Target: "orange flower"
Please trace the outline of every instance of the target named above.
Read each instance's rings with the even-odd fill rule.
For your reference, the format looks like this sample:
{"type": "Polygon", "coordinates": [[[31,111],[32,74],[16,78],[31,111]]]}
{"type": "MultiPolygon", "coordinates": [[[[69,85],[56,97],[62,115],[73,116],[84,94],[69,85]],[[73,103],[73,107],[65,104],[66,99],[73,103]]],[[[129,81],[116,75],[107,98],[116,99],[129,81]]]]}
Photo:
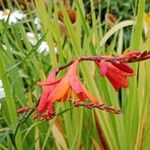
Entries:
{"type": "MultiPolygon", "coordinates": [[[[56,80],[55,77],[56,73],[55,71],[50,74],[46,82],[38,82],[38,85],[46,86],[45,87],[41,96],[39,104],[37,108],[37,113],[38,113],[40,117],[48,119],[52,118],[54,115],[54,111],[53,104],[56,102],[62,102],[69,100],[69,98],[75,94],[76,94],[79,100],[82,101],[86,101],[84,100],[89,99],[94,103],[98,103],[98,101],[94,96],[90,94],[80,81],[77,76],[77,67],[79,60],[75,60],[73,64],[70,67],[68,71],[64,77],[60,80],[56,80]]],[[[73,98],[72,102],[74,100],[73,98]]]]}
{"type": "Polygon", "coordinates": [[[128,82],[126,78],[128,76],[133,76],[134,74],[133,70],[128,65],[124,63],[116,62],[107,62],[103,60],[99,62],[97,61],[96,63],[98,66],[100,70],[100,74],[103,76],[106,76],[111,83],[115,90],[117,91],[122,87],[127,88],[128,86],[128,82]]]}

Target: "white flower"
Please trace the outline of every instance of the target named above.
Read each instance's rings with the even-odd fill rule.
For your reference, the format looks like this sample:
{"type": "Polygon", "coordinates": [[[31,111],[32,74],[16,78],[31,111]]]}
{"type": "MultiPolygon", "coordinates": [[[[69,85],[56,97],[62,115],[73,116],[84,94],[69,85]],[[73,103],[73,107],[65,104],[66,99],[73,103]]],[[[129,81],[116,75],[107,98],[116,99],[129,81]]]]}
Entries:
{"type": "Polygon", "coordinates": [[[2,82],[0,79],[0,99],[6,98],[5,97],[5,93],[2,82]]]}
{"type": "Polygon", "coordinates": [[[41,53],[45,53],[43,54],[47,55],[49,51],[49,47],[47,43],[48,42],[43,41],[43,43],[42,41],[39,47],[38,46],[37,52],[41,54],[41,53]]]}
{"type": "Polygon", "coordinates": [[[32,32],[27,32],[26,34],[29,42],[33,45],[35,45],[37,41],[34,33],[32,32]]]}
{"type": "Polygon", "coordinates": [[[4,11],[0,11],[0,20],[8,21],[7,20],[9,16],[9,21],[8,22],[9,24],[13,24],[17,23],[17,22],[22,20],[26,18],[27,17],[26,14],[25,14],[19,10],[15,10],[15,11],[11,13],[9,12],[11,11],[7,9],[4,11]],[[9,15],[10,13],[10,16],[9,15]]]}
{"type": "MultiPolygon", "coordinates": [[[[46,41],[42,41],[37,50],[37,52],[41,54],[42,52],[45,56],[46,55],[49,53],[49,47],[47,42],[46,41]]],[[[38,41],[41,37],[41,35],[40,34],[36,35],[38,36],[37,39],[38,38],[37,40],[35,35],[35,34],[31,32],[27,32],[27,37],[30,43],[34,46],[38,41]]],[[[59,48],[55,47],[54,48],[55,53],[58,53],[58,49],[59,48]]]]}
{"type": "Polygon", "coordinates": [[[35,26],[36,24],[37,30],[40,30],[42,26],[41,27],[41,22],[39,18],[40,17],[36,17],[35,16],[34,21],[35,26]]]}

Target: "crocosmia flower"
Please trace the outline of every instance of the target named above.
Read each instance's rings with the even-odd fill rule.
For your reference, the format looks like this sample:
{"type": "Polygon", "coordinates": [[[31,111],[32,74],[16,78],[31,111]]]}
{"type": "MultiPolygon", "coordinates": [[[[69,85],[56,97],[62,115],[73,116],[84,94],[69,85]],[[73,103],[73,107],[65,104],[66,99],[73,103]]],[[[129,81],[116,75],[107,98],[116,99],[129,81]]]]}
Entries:
{"type": "Polygon", "coordinates": [[[133,68],[130,68],[127,64],[118,62],[107,62],[104,60],[100,61],[97,61],[96,63],[98,66],[100,70],[100,74],[105,77],[105,75],[110,82],[116,91],[118,91],[121,87],[126,88],[128,87],[128,82],[126,77],[134,75],[134,73],[132,69],[133,68]]]}
{"type": "Polygon", "coordinates": [[[54,110],[53,104],[56,102],[63,102],[71,99],[73,101],[75,101],[76,100],[71,98],[76,95],[80,101],[84,101],[87,99],[91,100],[94,103],[98,103],[98,101],[94,96],[90,94],[86,88],[82,84],[77,76],[77,66],[79,61],[77,59],[70,67],[68,71],[64,77],[60,80],[56,80],[55,75],[56,75],[55,71],[51,73],[46,81],[47,82],[38,82],[38,85],[44,86],[44,89],[39,102],[37,109],[38,116],[44,118],[49,119],[53,117],[55,113],[54,110]]]}
{"type": "Polygon", "coordinates": [[[120,114],[122,111],[119,109],[114,108],[113,106],[109,106],[100,101],[92,95],[90,93],[84,86],[81,82],[77,75],[77,69],[79,62],[86,61],[93,61],[98,65],[100,73],[100,75],[107,78],[110,82],[115,90],[116,91],[117,91],[121,88],[127,88],[128,86],[128,82],[127,77],[132,76],[134,75],[134,71],[132,69],[128,64],[128,63],[132,63],[142,61],[148,59],[150,59],[150,52],[146,51],[141,52],[135,51],[136,52],[131,52],[118,56],[112,57],[114,56],[82,56],[75,59],[65,65],[55,69],[51,72],[50,73],[46,81],[44,82],[38,82],[37,84],[40,86],[44,86],[43,91],[37,104],[36,103],[36,107],[32,109],[28,109],[28,107],[23,108],[18,110],[17,112],[20,113],[24,113],[30,111],[29,115],[35,110],[36,110],[36,114],[35,114],[34,118],[40,118],[40,121],[44,119],[48,120],[54,117],[55,115],[55,111],[54,104],[57,102],[63,102],[67,101],[72,102],[75,106],[76,107],[82,106],[90,109],[94,108],[102,110],[116,114],[120,114]],[[63,69],[67,68],[68,66],[69,68],[67,72],[64,76],[63,78],[59,79],[56,77],[59,71],[63,70],[63,69]],[[86,101],[86,100],[90,100],[91,102],[86,101]]]}

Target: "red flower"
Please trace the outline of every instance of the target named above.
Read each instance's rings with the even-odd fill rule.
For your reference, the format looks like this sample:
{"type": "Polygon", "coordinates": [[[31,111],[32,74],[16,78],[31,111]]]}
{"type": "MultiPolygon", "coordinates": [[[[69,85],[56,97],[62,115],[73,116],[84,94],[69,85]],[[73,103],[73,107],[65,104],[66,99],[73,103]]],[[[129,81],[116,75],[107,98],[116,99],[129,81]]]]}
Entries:
{"type": "Polygon", "coordinates": [[[97,61],[96,63],[98,66],[100,70],[100,74],[103,76],[106,76],[111,83],[115,90],[117,91],[122,87],[127,88],[128,86],[128,82],[126,78],[127,76],[131,76],[135,74],[134,73],[133,71],[127,64],[118,62],[118,61],[111,62],[107,62],[103,60],[101,61],[97,61]]]}
{"type": "MultiPolygon", "coordinates": [[[[68,71],[64,77],[60,80],[56,80],[56,71],[54,71],[51,73],[46,81],[47,82],[38,82],[38,85],[46,86],[45,87],[41,96],[39,104],[37,108],[37,111],[40,117],[42,117],[48,119],[52,118],[54,115],[54,111],[53,104],[56,102],[62,102],[69,100],[70,97],[73,96],[73,98],[75,93],[80,101],[86,101],[84,100],[89,99],[94,103],[98,103],[98,101],[94,96],[90,94],[80,81],[77,76],[77,67],[79,60],[75,60],[73,64],[70,67],[68,71]]],[[[72,101],[75,100],[74,98],[72,101]]]]}

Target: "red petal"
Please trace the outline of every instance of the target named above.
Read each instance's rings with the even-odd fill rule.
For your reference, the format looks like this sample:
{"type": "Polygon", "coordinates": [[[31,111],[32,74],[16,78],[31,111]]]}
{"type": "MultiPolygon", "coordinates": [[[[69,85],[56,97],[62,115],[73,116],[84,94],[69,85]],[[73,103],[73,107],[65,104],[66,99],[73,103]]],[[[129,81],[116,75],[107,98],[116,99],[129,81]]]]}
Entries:
{"type": "Polygon", "coordinates": [[[56,74],[58,70],[56,69],[55,69],[51,71],[47,78],[46,82],[52,82],[56,81],[56,74]]]}
{"type": "Polygon", "coordinates": [[[130,67],[128,67],[130,66],[124,63],[117,63],[113,62],[112,65],[113,65],[117,68],[122,71],[127,75],[125,76],[130,76],[134,75],[134,72],[132,68],[130,67]]]}
{"type": "Polygon", "coordinates": [[[92,95],[88,92],[88,91],[83,85],[80,81],[81,80],[77,79],[73,81],[71,81],[71,86],[77,95],[78,97],[81,101],[85,101],[86,97],[87,98],[93,102],[96,103],[98,103],[98,100],[92,95]],[[76,83],[73,82],[76,81],[76,83]]]}
{"type": "Polygon", "coordinates": [[[128,86],[128,82],[125,77],[119,74],[118,74],[111,73],[107,74],[108,81],[109,80],[116,91],[120,90],[118,89],[122,87],[127,88],[128,86]]]}
{"type": "Polygon", "coordinates": [[[121,67],[120,68],[124,66],[125,65],[121,66],[120,66],[115,67],[114,64],[113,64],[109,62],[107,62],[108,67],[108,71],[112,70],[111,71],[112,73],[115,72],[113,73],[119,74],[125,76],[134,75],[132,73],[124,72],[124,71],[119,69],[119,67],[121,67]],[[117,69],[117,67],[118,67],[118,68],[117,69]]]}
{"type": "Polygon", "coordinates": [[[115,67],[110,63],[108,63],[108,70],[106,75],[109,80],[117,92],[121,86],[122,87],[127,88],[128,86],[128,81],[126,79],[127,74],[126,74],[122,71],[115,67]]]}
{"type": "Polygon", "coordinates": [[[80,100],[83,101],[87,98],[86,94],[85,94],[83,89],[82,86],[81,82],[80,81],[77,77],[74,77],[69,80],[69,84],[74,91],[77,95],[80,100]]]}
{"type": "Polygon", "coordinates": [[[107,72],[108,68],[107,70],[107,62],[103,60],[101,61],[99,67],[100,65],[100,74],[103,76],[105,76],[107,72]]]}
{"type": "Polygon", "coordinates": [[[80,100],[83,101],[87,98],[87,97],[84,92],[82,88],[81,83],[77,76],[77,68],[79,60],[75,60],[71,67],[70,68],[68,72],[69,82],[70,87],[72,88],[77,95],[80,100]]]}
{"type": "MultiPolygon", "coordinates": [[[[44,112],[47,108],[48,97],[49,95],[53,90],[57,84],[53,84],[51,85],[45,86],[43,90],[42,94],[40,98],[39,104],[37,108],[37,111],[40,113],[44,112]]],[[[53,83],[57,82],[56,79],[56,75],[57,69],[56,69],[52,71],[49,75],[46,81],[46,82],[53,83]]]]}
{"type": "Polygon", "coordinates": [[[77,77],[75,77],[69,81],[70,85],[77,95],[78,97],[81,101],[85,101],[86,97],[87,98],[92,101],[92,102],[97,103],[98,101],[95,97],[88,92],[88,91],[83,85],[77,77]]]}
{"type": "Polygon", "coordinates": [[[76,74],[77,70],[78,60],[76,60],[73,64],[71,68],[70,67],[69,78],[69,84],[71,87],[75,92],[80,100],[83,101],[87,98],[91,100],[92,102],[97,103],[98,101],[95,97],[90,94],[82,84],[78,78],[76,74]]]}
{"type": "Polygon", "coordinates": [[[77,71],[77,68],[79,61],[77,58],[70,67],[66,75],[67,76],[69,77],[70,75],[70,77],[76,75],[77,71]]]}
{"type": "MultiPolygon", "coordinates": [[[[107,71],[105,75],[111,83],[115,90],[118,91],[120,87],[121,88],[122,87],[127,88],[128,86],[128,82],[126,78],[126,77],[130,75],[130,76],[133,75],[133,70],[127,65],[123,63],[119,64],[115,63],[116,62],[110,63],[112,62],[106,62],[105,66],[106,64],[107,66],[107,71]]],[[[100,66],[104,67],[102,66],[104,65],[100,65],[100,62],[96,62],[97,66],[98,65],[100,69],[101,72],[101,70],[100,66]]],[[[104,72],[105,74],[105,69],[104,72]]]]}
{"type": "Polygon", "coordinates": [[[42,112],[46,111],[47,107],[47,101],[48,93],[44,92],[41,97],[39,102],[39,106],[38,104],[37,109],[38,113],[44,113],[42,112]]]}

